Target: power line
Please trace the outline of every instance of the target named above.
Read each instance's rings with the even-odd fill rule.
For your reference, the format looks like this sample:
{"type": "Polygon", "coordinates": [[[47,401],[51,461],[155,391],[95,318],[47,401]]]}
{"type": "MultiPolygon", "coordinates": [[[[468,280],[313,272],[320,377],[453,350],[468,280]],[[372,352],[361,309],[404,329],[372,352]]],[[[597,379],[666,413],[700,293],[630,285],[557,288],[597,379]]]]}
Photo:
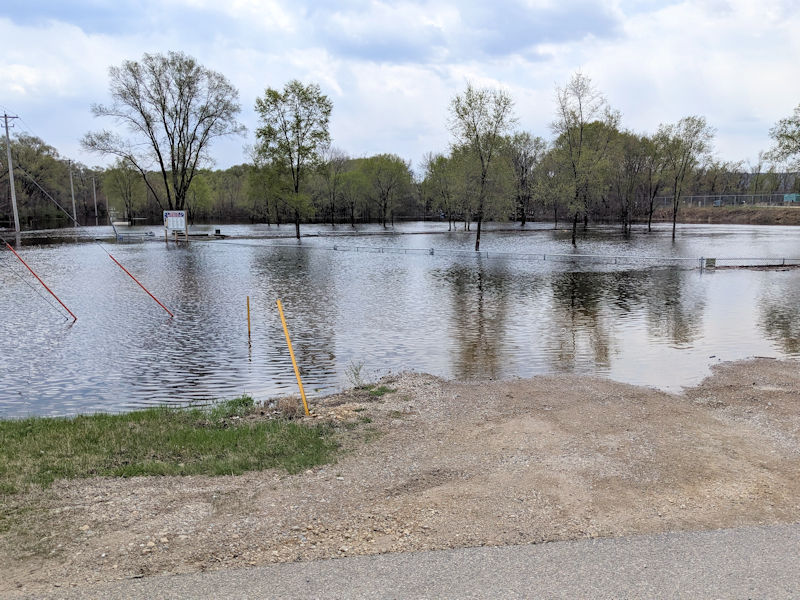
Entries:
{"type": "MultiPolygon", "coordinates": [[[[117,265],[132,279],[163,309],[172,317],[175,315],[151,293],[141,282],[110,254],[110,253],[98,240],[92,241],[101,248],[109,257],[117,265]]],[[[75,216],[70,214],[27,172],[21,169],[26,176],[63,212],[73,221],[76,229],[80,226],[75,216]]]]}

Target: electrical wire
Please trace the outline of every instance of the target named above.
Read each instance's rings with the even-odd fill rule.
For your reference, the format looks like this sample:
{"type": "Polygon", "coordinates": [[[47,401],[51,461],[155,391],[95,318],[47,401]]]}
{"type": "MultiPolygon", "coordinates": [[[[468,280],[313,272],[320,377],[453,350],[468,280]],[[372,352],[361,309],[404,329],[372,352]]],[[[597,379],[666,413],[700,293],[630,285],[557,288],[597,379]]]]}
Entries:
{"type": "Polygon", "coordinates": [[[70,220],[74,222],[75,226],[80,226],[76,219],[53,198],[26,170],[17,165],[15,168],[20,170],[30,181],[36,185],[39,190],[59,208],[70,220]]]}
{"type": "MultiPolygon", "coordinates": [[[[165,306],[120,263],[116,260],[104,246],[97,240],[92,240],[92,242],[102,249],[109,257],[116,264],[132,279],[163,309],[172,317],[175,315],[165,306]]],[[[76,228],[81,227],[80,223],[45,190],[28,172],[20,167],[17,167],[23,174],[41,190],[43,194],[61,210],[74,224],[76,228]]]]}

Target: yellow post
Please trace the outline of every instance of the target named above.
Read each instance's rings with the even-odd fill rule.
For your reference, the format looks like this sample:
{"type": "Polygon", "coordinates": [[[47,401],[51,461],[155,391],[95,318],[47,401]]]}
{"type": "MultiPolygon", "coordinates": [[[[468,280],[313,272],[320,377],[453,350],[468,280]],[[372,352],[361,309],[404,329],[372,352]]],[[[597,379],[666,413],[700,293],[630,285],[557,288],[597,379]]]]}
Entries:
{"type": "Polygon", "coordinates": [[[307,402],[300,375],[295,358],[286,322],[284,316],[281,300],[277,298],[277,305],[279,312],[291,358],[298,384],[306,416],[310,415],[307,402]]]}
{"type": "Polygon", "coordinates": [[[249,296],[247,296],[246,305],[247,303],[247,313],[248,335],[248,340],[250,340],[251,336],[251,328],[250,309],[249,296]]]}

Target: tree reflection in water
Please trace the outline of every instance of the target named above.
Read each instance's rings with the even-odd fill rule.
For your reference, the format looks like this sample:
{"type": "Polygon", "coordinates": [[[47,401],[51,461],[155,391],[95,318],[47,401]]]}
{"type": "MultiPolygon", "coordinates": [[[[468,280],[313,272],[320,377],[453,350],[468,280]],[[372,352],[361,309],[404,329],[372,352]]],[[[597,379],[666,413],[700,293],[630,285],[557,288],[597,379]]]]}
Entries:
{"type": "Polygon", "coordinates": [[[706,300],[702,287],[686,285],[687,271],[672,269],[655,269],[642,273],[647,276],[644,285],[650,332],[654,338],[665,338],[678,347],[690,347],[700,334],[706,300]]]}
{"type": "Polygon", "coordinates": [[[577,364],[588,359],[595,365],[608,366],[610,361],[610,352],[613,340],[606,322],[609,316],[603,308],[603,298],[607,290],[605,280],[609,278],[608,274],[576,272],[553,273],[550,285],[552,294],[553,318],[549,321],[551,342],[557,344],[557,349],[550,354],[551,365],[554,370],[568,372],[575,370],[577,364]]]}
{"type": "Polygon", "coordinates": [[[337,291],[330,262],[333,257],[328,253],[322,253],[288,247],[277,247],[252,254],[252,270],[255,274],[254,289],[255,303],[260,309],[267,328],[258,344],[267,344],[266,359],[280,371],[291,375],[291,363],[276,305],[276,299],[280,298],[284,306],[295,355],[302,375],[311,375],[307,385],[312,386],[318,378],[323,378],[336,372],[336,349],[337,291]]]}
{"type": "Polygon", "coordinates": [[[489,269],[479,259],[475,265],[455,265],[441,273],[441,278],[451,288],[453,335],[457,353],[453,358],[455,376],[459,378],[489,377],[495,378],[500,376],[508,314],[509,292],[509,276],[496,264],[489,269]]]}
{"type": "Polygon", "coordinates": [[[800,280],[796,277],[780,277],[780,273],[770,280],[772,285],[765,288],[761,295],[759,308],[760,316],[759,324],[767,337],[777,343],[784,352],[791,355],[800,355],[800,280]]]}

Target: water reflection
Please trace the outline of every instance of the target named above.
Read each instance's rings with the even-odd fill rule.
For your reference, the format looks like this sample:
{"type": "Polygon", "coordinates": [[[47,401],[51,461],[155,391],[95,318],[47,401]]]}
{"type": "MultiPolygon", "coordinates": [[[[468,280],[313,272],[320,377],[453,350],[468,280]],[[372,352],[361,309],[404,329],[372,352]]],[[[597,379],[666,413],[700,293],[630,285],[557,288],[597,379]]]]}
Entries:
{"type": "Polygon", "coordinates": [[[267,320],[263,335],[267,348],[266,352],[267,360],[279,369],[290,363],[290,358],[279,317],[274,308],[276,299],[280,298],[283,303],[295,353],[302,377],[310,377],[309,384],[314,385],[335,373],[336,357],[336,343],[335,334],[338,301],[330,254],[311,251],[300,248],[276,248],[269,251],[253,253],[250,261],[256,302],[264,309],[263,313],[267,320]]]}
{"type": "Polygon", "coordinates": [[[601,304],[606,291],[603,280],[608,277],[587,273],[571,272],[553,275],[551,282],[553,308],[556,318],[551,321],[552,332],[558,334],[558,352],[552,355],[552,369],[560,371],[574,371],[577,363],[586,355],[601,368],[609,365],[612,342],[608,324],[601,304]]]}
{"type": "Polygon", "coordinates": [[[780,273],[764,287],[760,299],[760,324],[768,338],[775,341],[786,354],[800,354],[800,279],[788,276],[784,273],[780,273]]]}
{"type": "Polygon", "coordinates": [[[659,269],[648,272],[645,280],[643,272],[640,278],[642,286],[646,289],[644,300],[647,308],[648,322],[651,335],[657,338],[665,338],[677,346],[688,347],[696,340],[702,331],[701,324],[705,307],[705,299],[702,286],[688,286],[686,272],[675,269],[659,269]]]}
{"type": "Polygon", "coordinates": [[[448,285],[451,298],[451,333],[456,350],[453,360],[453,370],[456,377],[463,379],[482,377],[496,378],[500,376],[509,300],[509,278],[500,265],[493,269],[486,269],[480,259],[474,266],[454,265],[440,274],[443,282],[448,285]]]}

